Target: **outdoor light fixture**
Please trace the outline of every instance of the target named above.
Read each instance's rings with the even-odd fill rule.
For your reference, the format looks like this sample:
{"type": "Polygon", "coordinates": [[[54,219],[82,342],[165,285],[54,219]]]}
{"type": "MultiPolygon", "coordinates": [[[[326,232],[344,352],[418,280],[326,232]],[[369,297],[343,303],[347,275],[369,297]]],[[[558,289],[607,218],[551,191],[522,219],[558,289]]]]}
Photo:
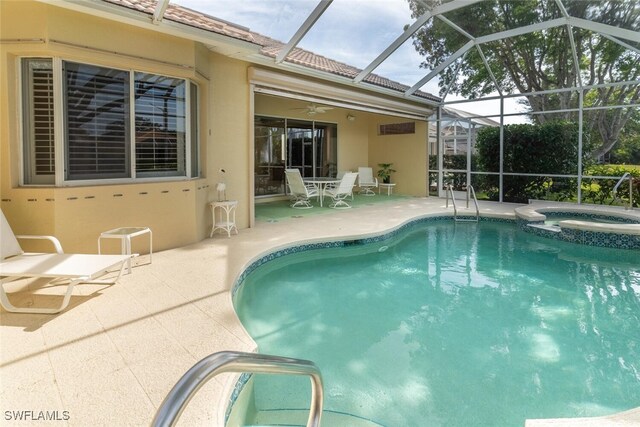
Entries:
{"type": "Polygon", "coordinates": [[[350,113],[349,114],[348,113],[346,117],[347,119],[347,120],[351,121],[355,121],[356,117],[350,113]]]}

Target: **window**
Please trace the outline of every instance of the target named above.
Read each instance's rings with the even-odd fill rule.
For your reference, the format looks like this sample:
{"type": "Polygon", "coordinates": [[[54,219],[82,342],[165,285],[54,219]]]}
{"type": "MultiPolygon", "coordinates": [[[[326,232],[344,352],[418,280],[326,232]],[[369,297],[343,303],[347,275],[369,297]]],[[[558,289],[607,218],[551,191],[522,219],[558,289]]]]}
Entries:
{"type": "Polygon", "coordinates": [[[135,73],[135,115],[136,155],[136,168],[137,176],[145,176],[176,175],[180,176],[185,174],[185,136],[186,128],[185,84],[184,80],[148,74],[135,73]]]}
{"type": "Polygon", "coordinates": [[[56,164],[55,147],[60,143],[64,148],[62,158],[58,160],[64,167],[60,179],[64,182],[75,182],[88,180],[157,178],[166,177],[199,177],[197,120],[198,94],[196,85],[184,79],[127,70],[115,69],[66,61],[61,61],[60,82],[55,82],[54,63],[51,59],[29,58],[23,60],[24,184],[56,184],[56,164]],[[60,85],[63,99],[61,115],[55,114],[54,87],[60,85]],[[62,126],[64,141],[55,141],[54,126],[62,126]]]}
{"type": "Polygon", "coordinates": [[[66,62],[63,64],[65,104],[65,176],[66,180],[77,180],[115,178],[126,178],[130,176],[128,149],[129,143],[129,133],[127,116],[129,95],[129,73],[124,71],[66,62]]]}

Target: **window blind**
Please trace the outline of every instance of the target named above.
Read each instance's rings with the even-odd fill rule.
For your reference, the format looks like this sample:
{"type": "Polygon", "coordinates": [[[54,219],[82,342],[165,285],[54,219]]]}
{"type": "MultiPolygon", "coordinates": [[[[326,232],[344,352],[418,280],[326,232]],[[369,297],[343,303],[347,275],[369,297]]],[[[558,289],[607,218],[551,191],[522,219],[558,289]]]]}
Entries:
{"type": "Polygon", "coordinates": [[[135,100],[136,174],[141,177],[148,176],[158,176],[185,175],[186,165],[186,89],[185,80],[143,73],[135,73],[135,100]]]}
{"type": "Polygon", "coordinates": [[[70,180],[104,178],[117,178],[130,176],[129,157],[128,107],[129,99],[129,72],[83,64],[64,62],[63,67],[65,87],[66,127],[66,178],[70,180]]]}

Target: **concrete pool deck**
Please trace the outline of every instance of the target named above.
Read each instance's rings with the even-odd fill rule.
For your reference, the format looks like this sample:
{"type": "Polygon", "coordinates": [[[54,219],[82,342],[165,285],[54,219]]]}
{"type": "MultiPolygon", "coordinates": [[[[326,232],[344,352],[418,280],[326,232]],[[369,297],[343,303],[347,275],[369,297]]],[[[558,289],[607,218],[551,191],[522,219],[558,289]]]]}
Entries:
{"type": "MultiPolygon", "coordinates": [[[[428,214],[452,213],[452,208],[446,209],[444,198],[411,198],[391,203],[366,206],[325,215],[288,219],[272,223],[262,222],[229,238],[219,235],[185,247],[154,253],[152,264],[148,264],[148,256],[141,256],[132,274],[125,275],[113,286],[86,284],[76,286],[68,309],[56,315],[15,314],[2,311],[0,318],[0,404],[2,425],[35,425],[110,426],[149,425],[160,403],[179,378],[196,362],[209,354],[224,350],[253,351],[255,346],[235,315],[230,296],[231,287],[244,268],[266,251],[308,241],[339,239],[378,234],[397,227],[414,218],[428,214]]],[[[180,419],[180,425],[221,425],[229,390],[236,375],[224,374],[215,378],[200,390],[180,419]]],[[[64,286],[44,286],[41,280],[22,280],[5,285],[16,306],[56,304],[64,286]]],[[[514,208],[521,205],[480,202],[481,215],[514,218],[514,208]]],[[[640,423],[640,408],[627,413],[626,420],[640,423]]],[[[601,418],[597,425],[624,425],[603,423],[601,418]]]]}

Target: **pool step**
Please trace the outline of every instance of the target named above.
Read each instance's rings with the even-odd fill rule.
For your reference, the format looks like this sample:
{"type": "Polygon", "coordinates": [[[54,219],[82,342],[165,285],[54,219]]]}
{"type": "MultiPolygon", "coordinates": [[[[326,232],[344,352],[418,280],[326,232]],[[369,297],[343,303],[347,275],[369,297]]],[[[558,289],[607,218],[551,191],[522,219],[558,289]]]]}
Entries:
{"type": "MultiPolygon", "coordinates": [[[[309,414],[308,410],[283,410],[258,411],[252,426],[257,425],[263,426],[294,427],[305,427],[309,414]]],[[[322,425],[337,427],[345,426],[354,427],[381,427],[381,425],[373,421],[350,414],[329,411],[325,410],[322,415],[322,425]]]]}
{"type": "Polygon", "coordinates": [[[540,229],[547,231],[556,233],[560,233],[561,232],[561,228],[560,227],[556,225],[538,224],[527,224],[527,227],[535,228],[540,229]]]}

